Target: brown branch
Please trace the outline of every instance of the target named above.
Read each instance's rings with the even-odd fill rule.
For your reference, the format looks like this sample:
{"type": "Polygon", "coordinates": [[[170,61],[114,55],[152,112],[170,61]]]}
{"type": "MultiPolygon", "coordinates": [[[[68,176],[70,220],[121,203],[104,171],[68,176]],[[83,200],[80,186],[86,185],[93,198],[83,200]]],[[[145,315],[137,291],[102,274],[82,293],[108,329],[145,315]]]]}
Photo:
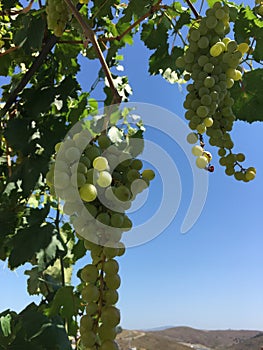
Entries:
{"type": "Polygon", "coordinates": [[[72,2],[71,0],[64,0],[72,12],[74,16],[80,25],[86,38],[91,42],[94,48],[97,53],[98,58],[101,64],[103,70],[108,81],[110,88],[113,93],[114,97],[114,102],[117,103],[121,103],[121,98],[114,84],[114,83],[110,70],[104,57],[96,36],[94,32],[88,25],[83,18],[72,2]]]}
{"type": "Polygon", "coordinates": [[[34,0],[31,0],[29,4],[29,5],[22,9],[21,10],[13,11],[9,10],[11,11],[6,10],[4,11],[0,11],[0,15],[2,16],[6,15],[10,16],[17,15],[23,13],[25,14],[29,12],[30,11],[33,4],[34,0]]]}
{"type": "Polygon", "coordinates": [[[11,47],[5,51],[1,53],[0,52],[0,57],[2,57],[20,48],[20,46],[14,46],[16,47],[11,47]]]}
{"type": "Polygon", "coordinates": [[[61,44],[73,44],[71,45],[83,44],[83,41],[81,40],[60,40],[56,43],[61,44]]]}
{"type": "Polygon", "coordinates": [[[201,17],[200,16],[198,12],[192,3],[191,0],[185,0],[185,2],[186,2],[193,13],[194,15],[197,19],[201,17]]]}

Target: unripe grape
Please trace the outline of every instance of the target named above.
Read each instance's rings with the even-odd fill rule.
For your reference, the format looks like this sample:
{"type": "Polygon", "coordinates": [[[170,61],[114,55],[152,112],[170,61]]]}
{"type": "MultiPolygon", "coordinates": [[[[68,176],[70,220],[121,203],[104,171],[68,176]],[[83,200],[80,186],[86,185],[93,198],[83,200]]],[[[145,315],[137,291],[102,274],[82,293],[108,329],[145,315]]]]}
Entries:
{"type": "Polygon", "coordinates": [[[83,288],[81,292],[82,297],[85,301],[89,303],[92,302],[96,302],[98,300],[99,296],[99,291],[97,287],[93,284],[89,284],[83,288]]]}
{"type": "Polygon", "coordinates": [[[145,169],[142,173],[142,177],[145,179],[147,179],[151,181],[152,180],[155,178],[155,174],[153,170],[149,169],[145,169]]]}
{"type": "Polygon", "coordinates": [[[119,265],[117,261],[113,259],[111,259],[107,260],[104,264],[104,269],[105,273],[110,274],[114,274],[118,273],[119,269],[119,265]]]}
{"type": "Polygon", "coordinates": [[[105,340],[107,341],[103,342],[99,349],[100,350],[117,350],[119,349],[117,344],[114,341],[110,340],[105,340]]]}
{"type": "Polygon", "coordinates": [[[100,187],[104,188],[110,186],[112,181],[112,177],[110,173],[106,171],[101,171],[99,174],[97,181],[97,183],[100,187]]]}
{"type": "Polygon", "coordinates": [[[206,127],[211,127],[213,124],[213,119],[210,117],[206,117],[208,118],[205,118],[203,122],[206,127]]]}
{"type": "Polygon", "coordinates": [[[196,133],[191,133],[187,135],[187,139],[188,143],[193,144],[194,144],[198,141],[198,137],[196,133]]]}
{"type": "Polygon", "coordinates": [[[112,306],[107,306],[102,308],[101,317],[102,322],[112,327],[114,327],[118,325],[120,321],[120,313],[118,309],[116,307],[112,306]]]}
{"type": "Polygon", "coordinates": [[[122,227],[124,220],[124,218],[122,214],[118,213],[115,213],[111,215],[111,217],[110,222],[112,226],[118,228],[122,227]]]}
{"type": "Polygon", "coordinates": [[[81,279],[85,282],[89,282],[93,283],[97,280],[98,276],[98,270],[96,266],[91,264],[87,264],[81,271],[81,279]]]}
{"type": "Polygon", "coordinates": [[[192,147],[192,151],[193,155],[197,156],[201,156],[202,155],[204,150],[203,149],[201,146],[197,145],[192,147]]]}
{"type": "Polygon", "coordinates": [[[106,149],[111,146],[111,141],[108,136],[104,135],[100,135],[98,139],[98,143],[99,145],[102,149],[106,149]]]}
{"type": "Polygon", "coordinates": [[[116,336],[116,328],[114,327],[108,327],[108,325],[103,324],[99,327],[98,332],[99,336],[102,341],[110,340],[114,340],[116,336]]]}
{"type": "Polygon", "coordinates": [[[206,127],[203,123],[198,125],[197,125],[196,129],[199,134],[202,134],[206,132],[206,127]]]}
{"type": "Polygon", "coordinates": [[[97,191],[95,186],[91,184],[88,183],[81,187],[79,191],[81,199],[85,201],[86,202],[91,202],[96,199],[97,195],[97,191]]]}
{"type": "Polygon", "coordinates": [[[109,165],[108,166],[108,162],[106,158],[101,156],[97,157],[93,160],[93,165],[94,169],[95,169],[99,171],[103,171],[107,169],[109,165]]]}
{"type": "Polygon", "coordinates": [[[103,301],[104,301],[106,306],[115,305],[118,301],[119,298],[118,293],[115,289],[109,289],[105,291],[103,295],[103,301]]]}
{"type": "Polygon", "coordinates": [[[121,284],[120,278],[118,274],[113,274],[115,275],[110,274],[109,276],[107,273],[104,279],[107,287],[110,289],[116,290],[117,289],[120,287],[120,282],[121,284]]]}
{"type": "Polygon", "coordinates": [[[82,334],[81,330],[85,331],[86,332],[87,330],[91,330],[93,326],[93,320],[91,316],[89,315],[83,315],[80,320],[80,331],[82,334]]]}
{"type": "Polygon", "coordinates": [[[117,187],[114,194],[115,194],[115,195],[119,200],[123,201],[127,201],[131,198],[131,194],[128,188],[123,185],[122,185],[118,187],[117,187]]]}
{"type": "Polygon", "coordinates": [[[247,170],[245,174],[245,178],[249,181],[253,180],[255,178],[256,174],[256,173],[251,170],[247,170]]]}
{"type": "Polygon", "coordinates": [[[92,347],[96,342],[96,334],[92,331],[87,331],[81,334],[81,340],[82,344],[86,347],[92,347]]]}
{"type": "Polygon", "coordinates": [[[196,163],[196,164],[198,168],[202,168],[202,169],[206,167],[208,163],[208,161],[206,157],[204,156],[199,156],[198,158],[197,156],[196,163]]]}

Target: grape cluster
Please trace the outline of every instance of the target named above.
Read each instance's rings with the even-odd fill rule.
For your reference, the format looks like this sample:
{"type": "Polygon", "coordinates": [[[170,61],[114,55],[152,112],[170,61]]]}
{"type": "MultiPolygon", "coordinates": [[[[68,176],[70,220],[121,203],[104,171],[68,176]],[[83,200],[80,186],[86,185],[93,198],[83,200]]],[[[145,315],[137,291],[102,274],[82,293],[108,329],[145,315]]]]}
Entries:
{"type": "Polygon", "coordinates": [[[256,4],[255,9],[256,14],[261,15],[259,16],[263,17],[263,1],[261,0],[255,0],[255,6],[256,4]]]}
{"type": "Polygon", "coordinates": [[[62,36],[65,29],[67,23],[70,18],[69,10],[64,0],[48,0],[46,8],[47,18],[48,27],[49,29],[54,31],[54,34],[58,37],[62,36]]]}
{"type": "Polygon", "coordinates": [[[83,130],[73,136],[68,138],[62,143],[56,145],[55,149],[57,153],[56,161],[51,164],[50,169],[46,176],[46,180],[52,194],[56,193],[64,201],[63,212],[69,216],[78,237],[83,240],[85,248],[91,252],[92,264],[87,265],[81,270],[80,277],[83,283],[81,293],[83,301],[86,306],[86,314],[81,318],[80,327],[81,341],[84,349],[114,350],[118,348],[114,340],[116,335],[116,328],[120,320],[120,313],[115,305],[118,300],[117,290],[120,285],[120,278],[118,274],[118,264],[115,258],[124,254],[125,246],[121,241],[122,233],[132,228],[132,222],[124,212],[130,207],[137,194],[146,189],[155,175],[151,169],[142,170],[143,162],[135,157],[142,152],[144,143],[142,139],[136,139],[135,143],[125,138],[121,143],[115,145],[107,135],[102,134],[95,138],[86,146],[87,138],[91,139],[88,130],[83,130]]]}
{"type": "MultiPolygon", "coordinates": [[[[255,173],[254,168],[245,169],[239,164],[245,160],[245,156],[241,153],[235,154],[232,151],[234,145],[230,135],[235,117],[232,108],[234,102],[229,89],[233,86],[234,82],[242,79],[242,69],[239,65],[243,56],[249,49],[249,45],[246,43],[239,44],[235,41],[225,36],[229,31],[229,8],[217,1],[212,7],[206,11],[206,16],[199,20],[190,28],[188,38],[189,44],[183,56],[179,57],[176,62],[177,66],[186,69],[185,80],[194,80],[187,87],[188,92],[184,105],[186,109],[185,117],[189,122],[189,128],[196,132],[197,137],[192,136],[188,136],[192,141],[195,137],[197,143],[199,136],[205,133],[209,136],[209,141],[210,145],[219,147],[220,164],[226,167],[225,171],[227,175],[233,175],[238,180],[248,181],[252,179],[251,171],[255,173]]],[[[202,146],[193,146],[193,152],[198,157],[196,161],[198,167],[203,168],[207,168],[211,159],[209,154],[205,151],[202,146]]]]}

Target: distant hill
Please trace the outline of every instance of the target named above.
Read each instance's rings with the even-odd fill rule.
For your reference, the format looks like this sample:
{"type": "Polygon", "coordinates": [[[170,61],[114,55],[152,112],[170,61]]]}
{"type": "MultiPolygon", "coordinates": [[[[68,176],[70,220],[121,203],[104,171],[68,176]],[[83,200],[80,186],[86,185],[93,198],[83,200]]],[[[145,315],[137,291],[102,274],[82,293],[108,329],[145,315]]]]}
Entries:
{"type": "Polygon", "coordinates": [[[263,345],[263,334],[261,333],[251,338],[244,340],[237,344],[231,346],[226,349],[229,350],[260,350],[263,345]]]}
{"type": "Polygon", "coordinates": [[[128,350],[130,348],[135,347],[139,350],[187,350],[191,349],[224,350],[260,350],[260,346],[263,346],[263,332],[250,330],[211,330],[213,331],[200,330],[189,327],[175,327],[157,331],[133,331],[125,330],[118,336],[118,342],[122,350],[128,350]]]}

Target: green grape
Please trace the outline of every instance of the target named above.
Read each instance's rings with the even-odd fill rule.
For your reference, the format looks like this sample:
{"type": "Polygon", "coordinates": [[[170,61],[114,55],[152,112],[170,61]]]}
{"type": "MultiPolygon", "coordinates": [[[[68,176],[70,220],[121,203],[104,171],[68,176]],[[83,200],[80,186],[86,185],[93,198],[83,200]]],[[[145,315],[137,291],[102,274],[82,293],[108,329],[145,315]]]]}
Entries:
{"type": "Polygon", "coordinates": [[[210,117],[206,117],[208,118],[205,118],[203,122],[206,127],[211,127],[212,126],[214,122],[212,118],[210,117]]]}
{"type": "Polygon", "coordinates": [[[98,221],[105,225],[109,225],[110,223],[110,215],[107,213],[99,213],[96,218],[98,221]]]}
{"type": "Polygon", "coordinates": [[[187,139],[188,143],[193,144],[195,144],[198,140],[198,135],[195,133],[191,133],[187,135],[187,139]]]}
{"type": "Polygon", "coordinates": [[[197,145],[196,145],[192,147],[192,151],[193,155],[197,156],[201,156],[202,155],[204,150],[203,149],[201,146],[197,145]]]}
{"type": "Polygon", "coordinates": [[[101,153],[99,148],[95,145],[90,145],[86,148],[85,153],[85,155],[89,158],[92,163],[93,161],[96,157],[100,156],[101,153]]]}
{"type": "Polygon", "coordinates": [[[200,49],[206,49],[209,45],[209,39],[205,36],[203,36],[198,40],[197,44],[200,49]]]}
{"type": "Polygon", "coordinates": [[[99,296],[99,291],[97,287],[93,284],[89,284],[83,288],[81,292],[82,297],[85,301],[89,303],[92,302],[96,302],[98,300],[99,296]]]}
{"type": "Polygon", "coordinates": [[[207,166],[208,162],[207,158],[204,156],[199,156],[198,158],[197,156],[196,163],[197,167],[200,168],[205,168],[207,166]]]}
{"type": "Polygon", "coordinates": [[[103,248],[103,252],[108,259],[111,259],[117,256],[118,254],[118,248],[115,248],[110,246],[106,246],[103,248]]]}
{"type": "Polygon", "coordinates": [[[91,316],[95,315],[98,311],[98,305],[94,302],[89,302],[86,307],[86,314],[91,316]]]}
{"type": "Polygon", "coordinates": [[[212,88],[215,84],[215,79],[213,77],[209,76],[205,78],[204,82],[204,86],[208,88],[212,88]]]}
{"type": "Polygon", "coordinates": [[[190,40],[197,41],[199,40],[200,36],[200,31],[198,29],[194,29],[192,30],[191,31],[190,36],[190,40]]]}
{"type": "Polygon", "coordinates": [[[243,55],[249,51],[249,45],[246,43],[242,43],[238,45],[237,48],[238,51],[241,52],[242,56],[243,55]]]}
{"type": "Polygon", "coordinates": [[[109,274],[111,275],[106,274],[105,278],[104,278],[107,288],[115,290],[119,288],[120,286],[120,278],[118,274],[113,274],[115,275],[109,274]]]}
{"type": "Polygon", "coordinates": [[[48,0],[48,2],[46,8],[47,18],[48,28],[54,31],[54,34],[58,37],[62,36],[67,22],[69,19],[69,10],[66,4],[63,0],[48,0]]]}
{"type": "Polygon", "coordinates": [[[103,295],[103,299],[106,306],[113,305],[115,305],[118,301],[119,297],[118,296],[118,292],[114,289],[109,289],[105,291],[103,295]]]}
{"type": "Polygon", "coordinates": [[[98,139],[98,143],[101,149],[106,149],[111,146],[111,141],[109,137],[105,135],[100,135],[98,139]]]}
{"type": "Polygon", "coordinates": [[[116,307],[112,306],[105,306],[107,307],[103,307],[101,313],[101,318],[102,322],[112,327],[114,327],[118,325],[120,321],[120,313],[118,309],[116,307]]]}
{"type": "Polygon", "coordinates": [[[145,179],[149,180],[150,181],[154,179],[155,178],[155,174],[153,170],[149,169],[145,169],[142,173],[142,177],[145,179]]]}
{"type": "Polygon", "coordinates": [[[220,55],[223,51],[223,49],[221,45],[219,45],[218,41],[217,43],[213,45],[210,49],[210,54],[212,57],[216,57],[220,55]]]}
{"type": "Polygon", "coordinates": [[[249,181],[253,180],[256,176],[256,173],[255,172],[251,170],[247,170],[245,174],[245,178],[249,181]]]}
{"type": "Polygon", "coordinates": [[[79,160],[79,159],[81,155],[81,154],[78,148],[74,147],[70,147],[65,150],[65,156],[66,160],[70,162],[71,163],[79,160]]]}
{"type": "Polygon", "coordinates": [[[130,191],[126,186],[122,185],[118,187],[117,187],[114,192],[115,196],[121,201],[128,201],[131,197],[131,193],[130,191]]]}
{"type": "Polygon", "coordinates": [[[129,182],[133,182],[135,180],[140,178],[140,174],[138,170],[134,169],[130,169],[127,173],[126,175],[129,182]]]}
{"type": "Polygon", "coordinates": [[[123,215],[119,213],[115,213],[111,215],[111,217],[110,222],[112,226],[118,228],[122,227],[124,219],[123,215]]]}
{"type": "Polygon", "coordinates": [[[201,67],[205,66],[205,64],[209,63],[209,58],[205,55],[201,55],[198,59],[198,63],[201,67]]]}
{"type": "Polygon", "coordinates": [[[85,282],[92,283],[96,282],[96,281],[98,277],[98,271],[97,267],[91,264],[87,264],[81,271],[81,279],[85,282]]]}
{"type": "Polygon", "coordinates": [[[81,334],[81,340],[82,344],[86,347],[92,347],[96,342],[96,334],[92,331],[86,331],[81,334]]]}
{"type": "Polygon", "coordinates": [[[107,159],[105,157],[99,156],[100,157],[96,157],[93,161],[93,165],[94,169],[95,169],[99,171],[103,171],[107,169],[108,169],[109,164],[108,163],[107,159]]]}
{"type": "Polygon", "coordinates": [[[93,320],[91,316],[89,315],[83,315],[80,320],[80,332],[83,333],[87,331],[90,331],[92,329],[93,325],[93,320]],[[82,329],[83,331],[83,332],[81,331],[82,329]]]}
{"type": "Polygon", "coordinates": [[[209,113],[209,110],[207,106],[202,106],[202,105],[198,107],[196,111],[197,115],[202,118],[206,117],[209,113]]]}
{"type": "MultiPolygon", "coordinates": [[[[86,167],[86,169],[89,169],[91,166],[91,162],[89,158],[84,155],[82,155],[82,157],[80,159],[80,163],[84,164],[86,167]]],[[[85,173],[87,172],[86,170],[85,173]]]]}
{"type": "Polygon", "coordinates": [[[97,182],[99,176],[99,172],[96,170],[92,168],[88,170],[86,174],[86,179],[87,183],[94,184],[97,182]]]}
{"type": "Polygon", "coordinates": [[[88,183],[81,187],[79,191],[81,199],[86,202],[91,202],[95,200],[97,196],[97,190],[95,186],[89,183],[88,183]]]}
{"type": "Polygon", "coordinates": [[[110,340],[106,340],[106,341],[102,343],[102,344],[99,348],[99,350],[117,350],[119,349],[117,344],[114,341],[110,340]]]}
{"type": "Polygon", "coordinates": [[[200,134],[202,134],[206,132],[206,126],[202,123],[200,124],[198,124],[196,128],[197,132],[200,134]]]}
{"type": "Polygon", "coordinates": [[[73,186],[82,187],[86,182],[86,178],[84,174],[82,173],[75,173],[71,176],[70,181],[73,186]]]}
{"type": "Polygon", "coordinates": [[[107,260],[104,264],[104,269],[105,273],[110,274],[114,274],[118,273],[119,269],[119,265],[117,261],[113,259],[111,259],[107,260]]]}
{"type": "Polygon", "coordinates": [[[55,183],[57,189],[64,189],[69,187],[70,183],[70,178],[68,174],[64,172],[62,172],[56,171],[54,175],[55,183]]]}
{"type": "Polygon", "coordinates": [[[103,324],[99,327],[98,332],[99,336],[102,341],[110,340],[114,340],[116,336],[116,328],[114,327],[108,327],[107,325],[103,324]]]}
{"type": "Polygon", "coordinates": [[[130,167],[133,169],[137,170],[141,170],[141,169],[143,166],[143,164],[141,160],[137,159],[133,159],[130,164],[130,167]]]}
{"type": "Polygon", "coordinates": [[[100,187],[104,188],[110,186],[112,181],[112,177],[110,173],[106,171],[101,171],[99,174],[97,181],[97,183],[100,187]]]}

